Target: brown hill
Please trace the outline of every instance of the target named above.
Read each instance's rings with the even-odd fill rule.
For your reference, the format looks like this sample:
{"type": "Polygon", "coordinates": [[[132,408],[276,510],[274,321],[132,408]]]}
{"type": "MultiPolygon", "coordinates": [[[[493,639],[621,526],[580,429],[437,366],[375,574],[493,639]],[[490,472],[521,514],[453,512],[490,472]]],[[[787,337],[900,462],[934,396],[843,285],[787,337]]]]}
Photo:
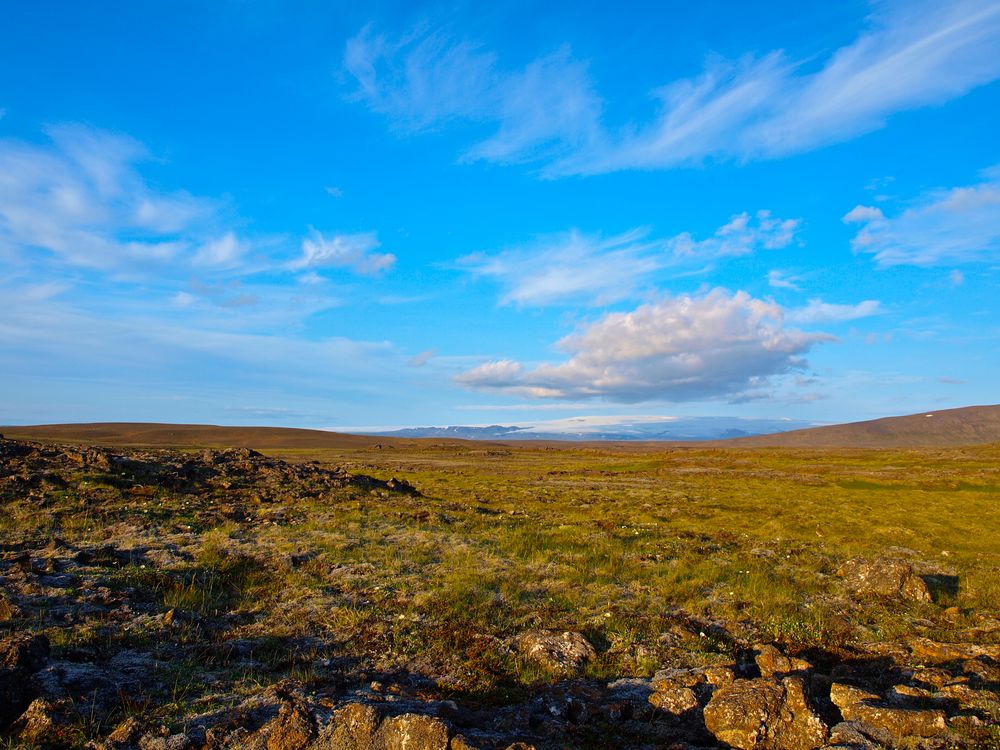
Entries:
{"type": "Polygon", "coordinates": [[[9,438],[50,441],[59,441],[122,446],[201,447],[245,447],[259,449],[367,448],[376,444],[387,445],[407,445],[415,441],[380,437],[346,434],[312,429],[148,423],[92,423],[88,424],[61,424],[0,427],[0,433],[9,438]]]}
{"type": "MultiPolygon", "coordinates": [[[[365,449],[376,445],[401,447],[433,444],[468,445],[469,441],[456,439],[375,437],[296,428],[166,424],[154,423],[90,423],[0,427],[0,433],[12,438],[126,446],[199,447],[251,447],[257,449],[365,449]]],[[[628,451],[656,445],[678,447],[706,446],[744,448],[767,447],[836,448],[876,448],[945,447],[1000,442],[1000,405],[959,408],[742,438],[696,443],[685,442],[575,443],[575,447],[599,447],[628,451]]],[[[508,446],[571,445],[566,443],[544,440],[503,443],[508,446]]]]}
{"type": "Polygon", "coordinates": [[[917,414],[797,430],[781,433],[720,441],[714,444],[738,447],[868,448],[945,447],[1000,442],[1000,405],[988,405],[923,412],[917,414]]]}

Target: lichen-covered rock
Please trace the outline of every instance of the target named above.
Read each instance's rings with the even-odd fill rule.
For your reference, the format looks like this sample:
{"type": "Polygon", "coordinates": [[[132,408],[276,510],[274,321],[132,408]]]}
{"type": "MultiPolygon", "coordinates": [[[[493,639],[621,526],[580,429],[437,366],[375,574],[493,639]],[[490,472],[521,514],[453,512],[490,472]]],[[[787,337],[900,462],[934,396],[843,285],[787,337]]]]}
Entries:
{"type": "Polygon", "coordinates": [[[653,692],[648,699],[649,703],[655,707],[675,716],[680,716],[698,707],[698,701],[694,692],[689,688],[684,687],[676,688],[670,687],[653,692]]]}
{"type": "Polygon", "coordinates": [[[380,720],[379,714],[372,706],[360,703],[351,703],[335,711],[329,725],[322,735],[318,744],[331,750],[368,750],[372,748],[380,720]]]}
{"type": "Polygon", "coordinates": [[[409,713],[389,718],[383,721],[376,734],[373,750],[448,750],[449,740],[449,733],[447,725],[439,719],[433,717],[409,713]]]}
{"type": "Polygon", "coordinates": [[[267,731],[267,750],[303,750],[315,736],[317,732],[315,719],[304,702],[296,698],[283,702],[276,717],[262,731],[267,731]]]}
{"type": "Polygon", "coordinates": [[[862,596],[898,598],[927,602],[931,601],[931,595],[925,581],[915,574],[911,565],[907,561],[893,558],[879,558],[872,560],[856,558],[846,562],[837,572],[852,593],[862,596]]]}
{"type": "Polygon", "coordinates": [[[763,677],[783,676],[799,672],[805,672],[814,668],[811,663],[805,660],[785,655],[772,644],[763,644],[756,647],[755,661],[763,677]]]}
{"type": "Polygon", "coordinates": [[[804,680],[798,677],[787,677],[779,681],[767,678],[734,681],[732,685],[718,689],[704,709],[705,724],[709,731],[721,742],[742,750],[811,750],[822,746],[828,738],[828,727],[812,707],[806,694],[804,680]]]}
{"type": "Polygon", "coordinates": [[[28,745],[50,745],[68,742],[69,718],[68,707],[61,702],[54,703],[41,699],[35,699],[14,723],[9,733],[28,745]]]}
{"type": "Polygon", "coordinates": [[[517,648],[523,657],[551,672],[564,675],[578,674],[588,662],[596,656],[593,646],[579,632],[564,632],[540,630],[532,630],[521,634],[517,640],[517,648]]]}
{"type": "Polygon", "coordinates": [[[1000,662],[1000,645],[992,644],[962,643],[944,643],[936,642],[926,638],[912,638],[908,643],[912,655],[919,660],[929,663],[940,663],[952,661],[961,661],[973,659],[985,658],[1000,662]]]}
{"type": "Polygon", "coordinates": [[[839,708],[844,720],[862,722],[885,731],[895,740],[917,737],[930,737],[946,734],[947,728],[944,711],[936,709],[906,707],[886,704],[878,695],[852,686],[835,683],[831,686],[831,701],[839,708]]]}

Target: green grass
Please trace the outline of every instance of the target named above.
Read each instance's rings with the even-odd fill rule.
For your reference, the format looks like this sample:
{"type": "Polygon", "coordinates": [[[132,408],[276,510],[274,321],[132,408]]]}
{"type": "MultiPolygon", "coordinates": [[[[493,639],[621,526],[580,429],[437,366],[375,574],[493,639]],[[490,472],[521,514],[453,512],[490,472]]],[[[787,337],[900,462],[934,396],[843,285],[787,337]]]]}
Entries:
{"type": "MultiPolygon", "coordinates": [[[[226,493],[194,498],[169,493],[129,494],[118,480],[83,476],[43,508],[26,501],[9,501],[0,522],[5,538],[46,544],[53,534],[77,544],[111,541],[123,547],[175,545],[177,562],[108,568],[103,584],[163,612],[192,613],[192,623],[147,635],[144,644],[223,643],[235,638],[254,639],[261,667],[250,673],[230,674],[219,656],[219,678],[240,686],[271,682],[289,675],[308,681],[316,675],[309,650],[288,658],[289,645],[308,638],[373,670],[410,670],[441,677],[455,695],[502,702],[552,677],[500,646],[530,627],[581,630],[599,647],[599,659],[589,667],[592,677],[648,676],[662,666],[730,659],[736,643],[778,639],[793,649],[820,648],[837,653],[860,641],[901,639],[913,634],[913,619],[932,621],[934,637],[961,639],[972,614],[1000,617],[1000,447],[921,451],[846,451],[540,447],[424,446],[389,451],[339,450],[284,452],[291,459],[315,459],[386,479],[395,475],[417,486],[424,496],[372,495],[349,487],[329,499],[293,499],[286,521],[268,523],[274,505],[250,504],[257,521],[209,520],[226,493]],[[834,572],[848,556],[885,554],[890,548],[920,564],[958,576],[958,590],[931,604],[856,602],[844,597],[834,572]],[[958,618],[942,615],[949,605],[961,609],[958,618]],[[708,628],[709,621],[726,623],[725,630],[708,628]]],[[[143,635],[118,633],[116,623],[95,618],[92,622],[44,625],[57,652],[85,646],[111,650],[135,643],[143,635]]],[[[185,667],[171,677],[170,715],[179,715],[204,689],[185,667]]]]}

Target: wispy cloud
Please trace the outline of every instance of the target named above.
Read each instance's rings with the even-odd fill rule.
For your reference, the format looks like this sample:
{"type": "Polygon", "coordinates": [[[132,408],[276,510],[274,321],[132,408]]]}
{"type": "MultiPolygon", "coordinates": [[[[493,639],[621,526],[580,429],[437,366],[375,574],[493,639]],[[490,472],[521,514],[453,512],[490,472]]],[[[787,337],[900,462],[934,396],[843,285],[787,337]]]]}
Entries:
{"type": "Polygon", "coordinates": [[[833,323],[851,321],[873,316],[882,313],[881,301],[875,300],[865,300],[856,304],[832,304],[816,298],[810,299],[805,307],[792,310],[788,312],[787,319],[793,323],[804,324],[833,323]]]}
{"type": "Polygon", "coordinates": [[[657,271],[687,263],[706,264],[724,257],[746,255],[758,250],[783,248],[795,241],[799,220],[775,218],[769,211],[760,211],[753,215],[742,213],[733,217],[710,236],[700,240],[688,231],[666,238],[651,238],[649,228],[637,228],[623,234],[607,237],[586,234],[573,230],[558,235],[541,238],[534,243],[494,254],[476,253],[459,259],[458,266],[478,276],[493,279],[503,287],[501,304],[540,306],[576,300],[604,304],[632,296],[639,290],[651,287],[657,271]]]}
{"type": "Polygon", "coordinates": [[[375,232],[351,234],[338,234],[326,236],[314,231],[312,236],[302,242],[302,256],[288,265],[293,270],[324,267],[346,268],[357,273],[367,275],[376,275],[392,267],[396,260],[393,254],[373,252],[382,245],[375,232]]]}
{"type": "Polygon", "coordinates": [[[801,291],[799,284],[805,277],[798,275],[792,275],[785,271],[778,269],[773,269],[769,271],[767,279],[770,287],[782,289],[788,289],[794,291],[801,291]]]}
{"type": "MultiPolygon", "coordinates": [[[[858,223],[862,225],[851,244],[856,251],[873,254],[877,264],[883,267],[902,265],[932,266],[980,262],[996,262],[1000,257],[1000,166],[984,172],[984,180],[974,185],[930,192],[919,197],[911,206],[896,216],[886,216],[878,209],[858,205],[842,219],[847,223],[858,223]]],[[[965,279],[959,272],[950,279],[957,284],[965,279]]]]}
{"type": "Polygon", "coordinates": [[[41,145],[10,139],[0,139],[0,245],[13,255],[38,257],[39,253],[74,266],[123,272],[138,271],[170,263],[230,264],[246,245],[232,231],[220,228],[220,202],[178,191],[165,192],[154,189],[141,176],[136,166],[150,158],[143,145],[126,136],[77,125],[65,125],[47,129],[50,143],[41,145]]]}
{"type": "Polygon", "coordinates": [[[432,29],[425,24],[399,37],[376,33],[370,25],[346,43],[343,66],[358,84],[353,96],[390,119],[397,128],[406,132],[429,131],[454,122],[486,124],[494,129],[492,135],[469,147],[464,158],[509,162],[552,157],[589,144],[596,132],[600,103],[590,86],[585,64],[573,59],[567,46],[536,59],[520,69],[502,69],[496,55],[472,41],[455,36],[446,28],[432,29]]]}
{"type": "Polygon", "coordinates": [[[347,43],[343,64],[357,82],[356,97],[406,131],[428,131],[459,122],[483,124],[495,130],[492,136],[469,147],[464,157],[506,162],[537,161],[549,176],[602,173],[627,169],[659,169],[700,163],[708,159],[769,159],[810,150],[882,128],[892,114],[948,101],[999,77],[1000,6],[989,0],[962,0],[947,2],[921,1],[876,3],[863,33],[819,62],[792,59],[781,49],[733,61],[711,57],[699,75],[665,84],[651,93],[658,106],[646,123],[616,129],[604,125],[604,105],[588,75],[586,63],[573,59],[567,47],[518,69],[504,68],[495,53],[444,28],[423,27],[394,39],[367,27],[347,43]]]}
{"type": "Polygon", "coordinates": [[[638,307],[632,312],[607,314],[579,332],[560,340],[556,347],[570,356],[561,364],[541,364],[531,370],[518,361],[507,359],[487,362],[456,377],[465,386],[545,399],[582,399],[597,398],[625,402],[661,399],[680,401],[718,397],[736,397],[764,384],[769,377],[805,367],[803,356],[815,343],[831,340],[829,335],[784,328],[782,308],[772,303],[756,299],[741,291],[734,294],[718,288],[700,296],[681,296],[638,307]]]}

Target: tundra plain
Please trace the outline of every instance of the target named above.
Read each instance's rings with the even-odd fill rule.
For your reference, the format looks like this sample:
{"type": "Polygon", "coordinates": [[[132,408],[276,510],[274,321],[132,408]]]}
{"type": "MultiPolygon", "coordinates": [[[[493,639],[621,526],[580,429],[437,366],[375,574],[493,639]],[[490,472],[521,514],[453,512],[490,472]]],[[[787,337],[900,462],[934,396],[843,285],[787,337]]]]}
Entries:
{"type": "Polygon", "coordinates": [[[113,447],[90,435],[47,437],[8,427],[0,452],[0,584],[3,588],[5,736],[9,747],[174,748],[405,748],[814,747],[1000,748],[1000,445],[895,450],[470,443],[358,438],[322,447],[225,448],[225,430],[197,444],[113,447]],[[741,726],[739,715],[760,710],[761,727],[741,726]]]}

